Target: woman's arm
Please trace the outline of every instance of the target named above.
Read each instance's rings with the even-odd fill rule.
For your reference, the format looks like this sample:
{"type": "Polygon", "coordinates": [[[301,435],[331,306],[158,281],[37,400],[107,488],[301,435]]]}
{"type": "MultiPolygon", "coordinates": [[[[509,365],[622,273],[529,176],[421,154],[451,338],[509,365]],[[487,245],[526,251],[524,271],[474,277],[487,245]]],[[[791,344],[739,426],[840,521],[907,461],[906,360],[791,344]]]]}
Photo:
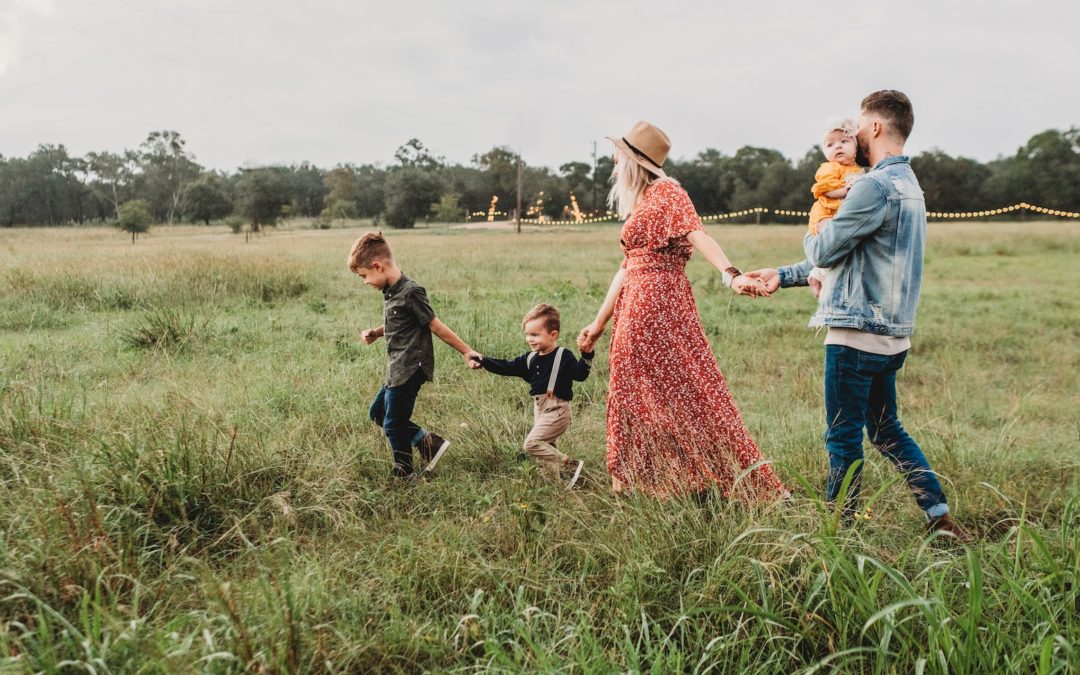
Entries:
{"type": "MultiPolygon", "coordinates": [[[[688,233],[687,238],[697,251],[701,253],[703,257],[719,271],[723,273],[733,265],[717,242],[703,230],[696,230],[688,233]]],[[[733,277],[730,282],[731,289],[741,295],[749,295],[754,297],[770,295],[764,283],[756,279],[751,279],[745,275],[740,274],[733,277]]]]}
{"type": "Polygon", "coordinates": [[[622,289],[625,272],[624,268],[620,268],[613,277],[607,295],[604,300],[593,323],[583,329],[578,338],[578,347],[581,352],[593,352],[595,343],[603,333],[609,320],[613,315],[615,306],[622,289]]]}

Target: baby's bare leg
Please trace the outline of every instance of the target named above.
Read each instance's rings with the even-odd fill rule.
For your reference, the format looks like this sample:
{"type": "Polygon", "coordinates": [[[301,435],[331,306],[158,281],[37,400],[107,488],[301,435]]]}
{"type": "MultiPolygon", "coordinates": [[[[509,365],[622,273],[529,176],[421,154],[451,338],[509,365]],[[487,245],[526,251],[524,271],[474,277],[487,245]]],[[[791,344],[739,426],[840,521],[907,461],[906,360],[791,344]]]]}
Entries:
{"type": "Polygon", "coordinates": [[[832,218],[825,218],[819,221],[815,225],[815,233],[819,233],[831,222],[832,218]]]}

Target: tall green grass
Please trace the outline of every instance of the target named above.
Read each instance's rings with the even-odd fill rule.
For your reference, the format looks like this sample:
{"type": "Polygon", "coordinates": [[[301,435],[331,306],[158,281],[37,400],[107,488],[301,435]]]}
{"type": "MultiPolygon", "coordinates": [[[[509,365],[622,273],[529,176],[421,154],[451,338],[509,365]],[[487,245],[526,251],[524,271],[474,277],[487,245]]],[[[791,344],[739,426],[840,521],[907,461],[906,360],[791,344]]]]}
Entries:
{"type": "MultiPolygon", "coordinates": [[[[390,481],[389,450],[365,414],[385,368],[382,348],[358,345],[357,330],[380,322],[381,299],[344,270],[343,257],[357,232],[294,233],[253,240],[152,237],[134,246],[80,231],[74,240],[43,239],[22,256],[0,259],[0,480],[0,664],[14,672],[393,672],[490,670],[504,672],[1076,672],[1080,663],[1078,404],[1077,225],[1046,224],[932,226],[919,331],[900,385],[903,418],[943,477],[955,514],[978,538],[970,548],[922,532],[921,515],[888,464],[869,451],[863,484],[873,519],[845,528],[822,502],[821,336],[803,329],[813,304],[806,291],[785,291],[770,300],[733,299],[699,260],[689,268],[706,330],[751,430],[797,498],[786,504],[752,507],[736,503],[613,497],[603,469],[606,366],[603,348],[592,377],[576,389],[574,426],[560,447],[588,462],[588,488],[571,494],[544,484],[519,448],[532,413],[522,383],[466,370],[455,353],[438,345],[438,380],[422,392],[416,418],[454,440],[437,476],[409,487],[390,481]]],[[[519,317],[537,301],[554,302],[563,312],[565,346],[595,311],[619,258],[615,228],[526,233],[438,232],[390,233],[405,270],[428,287],[439,316],[483,353],[506,357],[522,352],[519,317]]],[[[799,253],[797,227],[728,227],[713,232],[743,268],[793,261],[799,253]]]]}

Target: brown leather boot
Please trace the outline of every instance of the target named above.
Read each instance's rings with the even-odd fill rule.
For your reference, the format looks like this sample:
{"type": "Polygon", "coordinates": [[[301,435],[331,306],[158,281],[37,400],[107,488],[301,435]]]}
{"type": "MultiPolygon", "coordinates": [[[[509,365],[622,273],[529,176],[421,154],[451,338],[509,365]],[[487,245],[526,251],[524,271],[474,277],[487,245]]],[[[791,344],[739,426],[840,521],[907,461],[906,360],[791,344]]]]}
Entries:
{"type": "Polygon", "coordinates": [[[971,536],[948,514],[937,517],[931,518],[927,525],[927,533],[940,532],[945,532],[955,537],[960,542],[966,544],[971,543],[971,536]]]}

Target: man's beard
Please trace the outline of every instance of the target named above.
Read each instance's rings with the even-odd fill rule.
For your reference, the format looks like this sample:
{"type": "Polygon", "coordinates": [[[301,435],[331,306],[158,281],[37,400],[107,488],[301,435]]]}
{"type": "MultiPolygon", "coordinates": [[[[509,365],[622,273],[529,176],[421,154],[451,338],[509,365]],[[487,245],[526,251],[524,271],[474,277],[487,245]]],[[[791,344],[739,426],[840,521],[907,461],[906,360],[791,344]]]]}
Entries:
{"type": "Polygon", "coordinates": [[[865,146],[857,141],[856,146],[855,161],[858,166],[866,168],[872,167],[865,147],[865,146]]]}

